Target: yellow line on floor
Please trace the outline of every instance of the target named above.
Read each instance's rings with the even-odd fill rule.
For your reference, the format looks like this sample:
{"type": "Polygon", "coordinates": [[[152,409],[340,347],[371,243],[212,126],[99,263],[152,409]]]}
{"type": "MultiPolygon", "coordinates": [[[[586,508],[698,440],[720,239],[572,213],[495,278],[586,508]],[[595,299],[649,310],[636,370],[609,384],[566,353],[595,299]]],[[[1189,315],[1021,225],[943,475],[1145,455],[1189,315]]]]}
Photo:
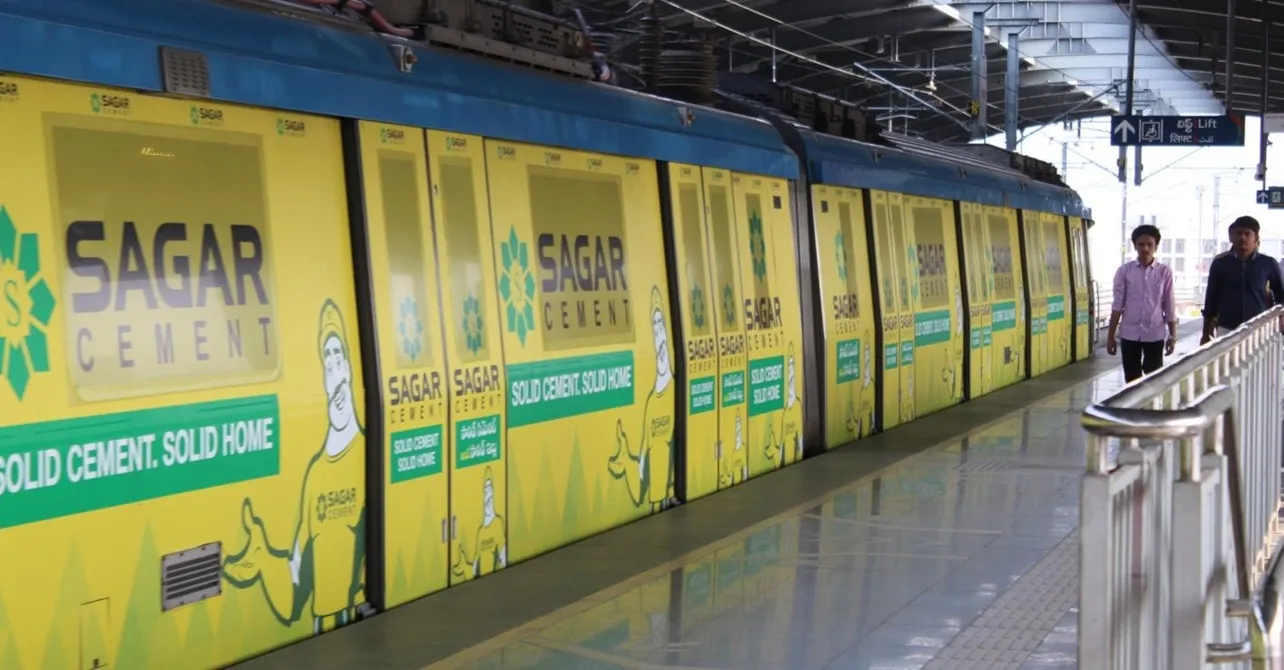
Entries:
{"type": "MultiPolygon", "coordinates": [[[[731,535],[663,563],[653,568],[621,581],[594,594],[550,612],[425,667],[420,670],[453,670],[477,661],[505,647],[523,640],[551,627],[560,622],[620,596],[659,577],[712,554],[757,532],[792,517],[800,516],[807,510],[825,503],[854,486],[898,468],[903,468],[911,461],[931,455],[967,435],[985,431],[1025,411],[1027,406],[1002,415],[963,434],[958,434],[809,500],[787,509],[731,535]]],[[[1117,371],[1113,367],[1047,397],[1054,398],[1083,385],[1095,383],[1098,379],[1117,371]]]]}

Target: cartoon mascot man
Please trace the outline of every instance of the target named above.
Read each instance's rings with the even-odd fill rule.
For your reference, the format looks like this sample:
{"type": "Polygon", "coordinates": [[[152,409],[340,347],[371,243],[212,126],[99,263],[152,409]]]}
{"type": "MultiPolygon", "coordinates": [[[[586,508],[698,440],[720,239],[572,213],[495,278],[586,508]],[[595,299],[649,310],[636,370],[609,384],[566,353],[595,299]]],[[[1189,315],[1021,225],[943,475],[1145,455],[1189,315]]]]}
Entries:
{"type": "Polygon", "coordinates": [[[674,475],[672,453],[672,438],[674,429],[672,389],[673,377],[670,365],[669,342],[662,298],[658,286],[653,286],[650,297],[650,313],[653,329],[656,375],[653,387],[649,390],[645,405],[641,440],[632,446],[621,421],[617,420],[617,451],[608,461],[608,471],[615,479],[624,479],[631,498],[638,507],[649,501],[652,512],[667,508],[673,497],[674,475]]]}
{"type": "Polygon", "coordinates": [[[735,418],[734,446],[729,455],[725,456],[720,479],[720,487],[725,488],[746,481],[748,477],[748,464],[744,447],[742,417],[737,411],[735,418]]]}
{"type": "Polygon", "coordinates": [[[779,445],[775,444],[770,426],[764,452],[767,459],[777,468],[802,459],[803,454],[802,421],[802,409],[796,389],[796,371],[794,347],[792,341],[787,347],[786,370],[786,397],[784,406],[781,411],[781,441],[779,445]]]}
{"type": "Polygon", "coordinates": [[[460,538],[458,562],[451,568],[455,577],[461,579],[481,576],[504,568],[507,564],[506,528],[504,519],[496,513],[493,479],[491,467],[485,467],[483,483],[483,521],[477,532],[476,541],[470,560],[466,551],[464,537],[460,538]]]}
{"type": "Polygon", "coordinates": [[[322,306],[317,344],[327,402],[327,426],[320,450],[311,458],[303,477],[299,516],[290,548],[284,549],[270,543],[263,519],[256,515],[249,497],[242,504],[241,522],[247,539],[243,549],[225,559],[223,569],[224,578],[235,588],[246,589],[259,585],[272,612],[282,625],[289,626],[301,619],[303,607],[311,595],[314,634],[348,623],[364,599],[363,587],[364,563],[364,431],[357,415],[353,386],[354,380],[350,350],[341,313],[334,301],[328,300],[322,306]]]}

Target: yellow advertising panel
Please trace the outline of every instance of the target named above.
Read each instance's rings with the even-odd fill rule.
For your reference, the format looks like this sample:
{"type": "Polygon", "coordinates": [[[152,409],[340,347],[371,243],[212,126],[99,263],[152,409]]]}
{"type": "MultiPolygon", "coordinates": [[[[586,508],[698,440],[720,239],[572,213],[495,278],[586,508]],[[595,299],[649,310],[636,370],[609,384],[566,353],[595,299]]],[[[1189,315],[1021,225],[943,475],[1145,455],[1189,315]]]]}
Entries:
{"type": "Polygon", "coordinates": [[[874,243],[876,247],[876,270],[880,299],[883,344],[880,359],[880,365],[884,378],[881,429],[886,430],[913,419],[913,340],[912,335],[913,313],[910,304],[910,286],[906,271],[904,237],[899,194],[880,191],[869,191],[874,219],[874,243]],[[902,356],[902,346],[907,348],[907,356],[902,356]]]}
{"type": "Polygon", "coordinates": [[[991,292],[992,300],[990,324],[992,391],[1023,381],[1026,373],[1026,303],[1023,263],[1020,251],[1017,213],[1013,209],[985,206],[981,211],[988,248],[992,285],[991,292]]]}
{"type": "Polygon", "coordinates": [[[492,231],[486,181],[484,143],[481,137],[427,131],[427,139],[438,270],[442,283],[443,314],[441,318],[449,380],[446,386],[450,412],[445,434],[449,445],[450,512],[449,535],[450,582],[455,583],[490,573],[507,565],[508,520],[503,358],[492,231]]]}
{"type": "Polygon", "coordinates": [[[1042,233],[1042,258],[1044,262],[1047,292],[1047,308],[1046,326],[1048,354],[1046,371],[1062,367],[1071,362],[1071,339],[1073,335],[1073,320],[1071,298],[1074,288],[1071,283],[1070,256],[1067,250],[1067,226],[1065,216],[1043,213],[1041,217],[1042,233]]]}
{"type": "Polygon", "coordinates": [[[904,207],[912,236],[908,238],[907,259],[911,268],[911,295],[914,308],[912,358],[914,362],[915,414],[926,414],[957,404],[963,400],[963,381],[962,368],[964,357],[963,306],[959,274],[957,240],[953,202],[938,199],[904,196],[904,207]]]}
{"type": "Polygon", "coordinates": [[[444,469],[449,447],[444,428],[446,422],[444,353],[441,346],[440,307],[428,196],[426,189],[427,173],[422,130],[360,122],[360,138],[373,297],[379,349],[385,433],[383,449],[385,500],[383,512],[386,580],[385,596],[388,606],[396,606],[446,586],[446,550],[442,531],[448,512],[448,487],[444,469]]]}
{"type": "Polygon", "coordinates": [[[1030,376],[1039,376],[1049,370],[1048,301],[1048,271],[1045,261],[1044,231],[1041,214],[1033,211],[1022,211],[1021,216],[1025,260],[1027,264],[1029,287],[1030,318],[1029,322],[1030,334],[1030,376]]]}
{"type": "Polygon", "coordinates": [[[667,286],[660,219],[656,168],[653,162],[513,143],[485,140],[489,192],[503,195],[491,201],[507,390],[505,409],[508,483],[508,561],[521,560],[666,507],[673,495],[674,374],[667,286]]]}
{"type": "Polygon", "coordinates": [[[969,314],[968,352],[970,363],[970,398],[977,398],[993,391],[995,351],[993,332],[995,276],[993,256],[988,229],[985,223],[983,205],[961,202],[959,206],[963,229],[963,250],[964,262],[967,272],[967,299],[969,314]]]}
{"type": "Polygon", "coordinates": [[[129,92],[5,77],[0,84],[14,94],[0,98],[0,184],[0,281],[10,301],[0,333],[0,548],[0,666],[17,667],[203,668],[224,666],[351,620],[364,600],[365,475],[364,400],[339,129],[334,120],[159,98],[129,92]],[[169,575],[189,571],[207,575],[200,585],[175,581],[169,575]]]}
{"type": "Polygon", "coordinates": [[[826,447],[833,448],[870,434],[873,429],[876,398],[874,378],[875,321],[863,191],[831,186],[812,186],[812,194],[825,340],[824,364],[825,372],[825,423],[826,447]]]}
{"type": "Polygon", "coordinates": [[[1069,217],[1071,254],[1073,264],[1074,306],[1074,360],[1082,360],[1091,356],[1091,313],[1089,285],[1089,268],[1087,256],[1086,228],[1083,219],[1076,217],[1069,217]]]}
{"type": "Polygon", "coordinates": [[[717,303],[711,297],[716,296],[705,216],[704,186],[700,168],[692,165],[670,164],[668,168],[669,188],[672,206],[673,234],[679,293],[683,298],[681,308],[684,341],[679,343],[685,350],[686,379],[685,442],[686,499],[692,500],[717,491],[719,486],[721,444],[717,384],[719,377],[717,303]]]}
{"type": "Polygon", "coordinates": [[[735,198],[741,267],[745,269],[743,308],[748,347],[748,371],[745,390],[750,472],[756,474],[785,466],[802,459],[803,437],[802,399],[797,367],[801,362],[801,323],[788,181],[748,174],[735,174],[732,178],[732,190],[735,198]]]}
{"type": "Polygon", "coordinates": [[[742,300],[745,296],[740,265],[740,241],[742,234],[737,229],[732,189],[732,175],[729,171],[703,167],[702,176],[708,212],[708,241],[710,249],[710,269],[713,279],[710,307],[711,315],[717,322],[718,350],[717,404],[719,425],[718,474],[718,488],[722,489],[744,482],[749,476],[749,442],[746,394],[748,389],[748,354],[746,340],[746,326],[742,300]]]}

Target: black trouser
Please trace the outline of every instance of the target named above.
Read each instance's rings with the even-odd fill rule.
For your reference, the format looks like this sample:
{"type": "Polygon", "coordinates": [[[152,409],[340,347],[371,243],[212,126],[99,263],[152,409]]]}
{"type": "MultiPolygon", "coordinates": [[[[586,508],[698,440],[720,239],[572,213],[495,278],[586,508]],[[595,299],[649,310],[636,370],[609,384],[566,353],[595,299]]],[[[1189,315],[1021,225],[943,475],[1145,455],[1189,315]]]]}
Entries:
{"type": "Polygon", "coordinates": [[[1163,364],[1165,340],[1145,342],[1121,339],[1119,344],[1124,369],[1125,381],[1130,382],[1146,374],[1156,372],[1163,364]]]}

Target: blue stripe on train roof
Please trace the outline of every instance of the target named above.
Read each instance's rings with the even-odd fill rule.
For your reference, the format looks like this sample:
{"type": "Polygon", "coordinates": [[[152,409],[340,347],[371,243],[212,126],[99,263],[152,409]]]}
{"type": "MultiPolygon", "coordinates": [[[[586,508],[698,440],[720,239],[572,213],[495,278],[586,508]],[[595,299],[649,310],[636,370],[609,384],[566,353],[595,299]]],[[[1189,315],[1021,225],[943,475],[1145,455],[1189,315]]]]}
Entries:
{"type": "Polygon", "coordinates": [[[786,178],[799,177],[799,162],[767,122],[694,106],[695,123],[684,129],[678,113],[680,103],[438,49],[415,48],[419,59],[410,75],[397,72],[387,42],[368,33],[193,0],[0,0],[0,71],[152,91],[162,90],[158,48],[163,45],[204,52],[209,67],[213,100],[402,124],[612,154],[693,163],[786,178]]]}
{"type": "Polygon", "coordinates": [[[1078,216],[1082,213],[1083,203],[1074,191],[972,166],[947,161],[939,158],[919,156],[897,149],[872,145],[803,130],[802,135],[811,179],[817,183],[892,191],[914,195],[1078,216]]]}

